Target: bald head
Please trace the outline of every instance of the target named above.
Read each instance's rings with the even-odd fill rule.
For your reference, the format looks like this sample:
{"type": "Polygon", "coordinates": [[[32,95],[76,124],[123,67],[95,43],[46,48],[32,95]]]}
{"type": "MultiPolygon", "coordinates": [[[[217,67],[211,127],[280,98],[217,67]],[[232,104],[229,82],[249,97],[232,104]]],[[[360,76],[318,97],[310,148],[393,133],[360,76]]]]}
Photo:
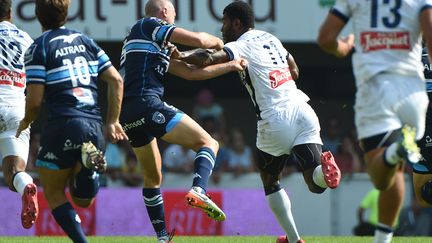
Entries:
{"type": "Polygon", "coordinates": [[[145,15],[149,17],[157,17],[164,8],[166,8],[170,7],[169,5],[173,6],[172,5],[171,1],[167,0],[149,0],[145,6],[145,15]]]}

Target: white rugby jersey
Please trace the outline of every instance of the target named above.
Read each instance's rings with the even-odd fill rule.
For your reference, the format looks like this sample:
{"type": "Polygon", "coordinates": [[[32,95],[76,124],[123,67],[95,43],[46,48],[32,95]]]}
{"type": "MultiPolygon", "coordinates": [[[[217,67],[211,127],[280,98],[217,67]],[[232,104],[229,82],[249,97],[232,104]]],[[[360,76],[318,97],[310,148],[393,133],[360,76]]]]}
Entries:
{"type": "Polygon", "coordinates": [[[388,72],[406,75],[423,77],[423,67],[420,59],[422,50],[421,45],[421,32],[419,20],[420,13],[423,8],[432,7],[432,0],[337,0],[335,5],[331,11],[334,15],[346,22],[351,18],[356,41],[355,45],[356,50],[353,56],[353,66],[357,84],[358,85],[380,72],[388,72]]]}
{"type": "Polygon", "coordinates": [[[286,108],[288,99],[297,99],[310,100],[307,96],[299,90],[291,76],[288,66],[287,57],[288,53],[278,38],[269,33],[258,30],[250,30],[245,33],[236,41],[225,44],[224,49],[231,60],[239,58],[244,58],[249,62],[246,71],[240,72],[242,81],[250,95],[253,102],[258,119],[265,119],[273,114],[286,108]]]}
{"type": "Polygon", "coordinates": [[[2,21],[0,24],[0,49],[1,53],[0,58],[0,106],[24,106],[25,102],[25,97],[24,92],[26,85],[26,78],[24,66],[24,54],[33,41],[27,33],[19,29],[13,24],[7,21],[2,21]]]}

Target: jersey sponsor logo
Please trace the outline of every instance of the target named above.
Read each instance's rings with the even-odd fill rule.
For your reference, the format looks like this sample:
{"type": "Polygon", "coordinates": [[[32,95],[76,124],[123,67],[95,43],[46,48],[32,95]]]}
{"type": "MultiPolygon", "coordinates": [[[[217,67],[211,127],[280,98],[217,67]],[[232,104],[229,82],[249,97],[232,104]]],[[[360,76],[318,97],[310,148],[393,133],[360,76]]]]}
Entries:
{"type": "Polygon", "coordinates": [[[86,52],[86,49],[84,45],[80,45],[76,46],[75,45],[73,46],[69,46],[62,48],[56,50],[55,54],[55,58],[60,57],[58,56],[62,57],[66,55],[74,54],[78,53],[82,53],[86,52]]]}
{"type": "Polygon", "coordinates": [[[20,73],[8,70],[2,69],[0,69],[0,85],[12,85],[17,87],[24,88],[25,86],[26,81],[26,77],[25,73],[20,73]]]}
{"type": "Polygon", "coordinates": [[[75,34],[67,35],[61,35],[54,38],[49,41],[51,42],[59,40],[63,40],[64,43],[68,43],[71,44],[75,38],[76,38],[78,37],[82,35],[79,33],[73,33],[75,34]]]}
{"type": "Polygon", "coordinates": [[[362,32],[360,36],[360,42],[363,49],[363,52],[367,52],[386,49],[393,50],[410,50],[410,45],[409,32],[362,32]]]}
{"type": "Polygon", "coordinates": [[[270,71],[269,73],[270,83],[271,88],[275,89],[281,85],[291,80],[292,80],[292,78],[290,72],[288,68],[282,68],[284,69],[270,71]]]}
{"type": "Polygon", "coordinates": [[[80,144],[73,144],[71,140],[69,139],[67,139],[64,144],[63,151],[67,151],[76,149],[80,149],[82,145],[80,144]]]}
{"type": "Polygon", "coordinates": [[[124,131],[127,131],[133,128],[141,126],[145,124],[145,118],[142,118],[140,119],[130,123],[125,123],[123,126],[124,131]]]}
{"type": "Polygon", "coordinates": [[[165,118],[163,114],[157,111],[157,112],[154,113],[152,117],[152,119],[155,123],[160,124],[166,123],[165,122],[165,118]]]}

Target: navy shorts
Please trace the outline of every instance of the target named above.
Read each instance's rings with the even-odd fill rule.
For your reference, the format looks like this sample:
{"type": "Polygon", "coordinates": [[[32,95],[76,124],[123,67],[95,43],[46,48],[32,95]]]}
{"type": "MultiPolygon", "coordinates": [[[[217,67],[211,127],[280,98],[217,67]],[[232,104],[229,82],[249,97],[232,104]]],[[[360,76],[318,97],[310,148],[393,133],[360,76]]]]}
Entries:
{"type": "MultiPolygon", "coordinates": [[[[421,174],[432,174],[432,103],[429,103],[429,104],[426,117],[426,123],[424,136],[417,143],[421,151],[421,153],[424,158],[424,160],[423,160],[418,163],[413,165],[413,168],[414,172],[421,174]]],[[[432,94],[428,92],[429,100],[432,101],[432,94]]]]}
{"type": "Polygon", "coordinates": [[[63,118],[50,121],[45,126],[41,135],[41,146],[36,163],[36,167],[42,167],[54,170],[74,168],[77,162],[81,161],[81,145],[85,142],[91,141],[99,150],[104,151],[105,141],[102,122],[93,119],[83,118],[63,118]]]}
{"type": "Polygon", "coordinates": [[[122,109],[120,120],[124,130],[128,136],[132,147],[141,147],[151,142],[155,138],[159,138],[174,128],[180,121],[184,113],[178,109],[164,102],[156,96],[147,96],[143,97],[131,97],[123,100],[122,109]]]}

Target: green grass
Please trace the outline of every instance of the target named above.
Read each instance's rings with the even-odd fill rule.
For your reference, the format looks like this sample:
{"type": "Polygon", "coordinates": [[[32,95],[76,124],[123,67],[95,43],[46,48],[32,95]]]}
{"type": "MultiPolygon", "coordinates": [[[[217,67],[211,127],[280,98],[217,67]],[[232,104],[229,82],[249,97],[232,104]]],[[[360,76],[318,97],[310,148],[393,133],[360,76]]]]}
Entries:
{"type": "MultiPolygon", "coordinates": [[[[176,243],[201,243],[199,242],[211,243],[274,243],[276,238],[272,236],[242,237],[215,236],[205,237],[193,237],[177,236],[172,240],[176,243]]],[[[372,237],[356,237],[348,236],[344,237],[325,236],[303,237],[307,243],[372,243],[372,237]]],[[[3,243],[68,243],[72,242],[67,237],[39,237],[35,236],[33,237],[0,237],[0,242],[3,243]]],[[[150,243],[155,243],[156,239],[153,237],[125,237],[121,236],[109,237],[103,237],[99,236],[97,237],[89,237],[89,243],[127,243],[131,242],[150,243]]],[[[395,237],[392,243],[432,243],[432,237],[395,237]]]]}

